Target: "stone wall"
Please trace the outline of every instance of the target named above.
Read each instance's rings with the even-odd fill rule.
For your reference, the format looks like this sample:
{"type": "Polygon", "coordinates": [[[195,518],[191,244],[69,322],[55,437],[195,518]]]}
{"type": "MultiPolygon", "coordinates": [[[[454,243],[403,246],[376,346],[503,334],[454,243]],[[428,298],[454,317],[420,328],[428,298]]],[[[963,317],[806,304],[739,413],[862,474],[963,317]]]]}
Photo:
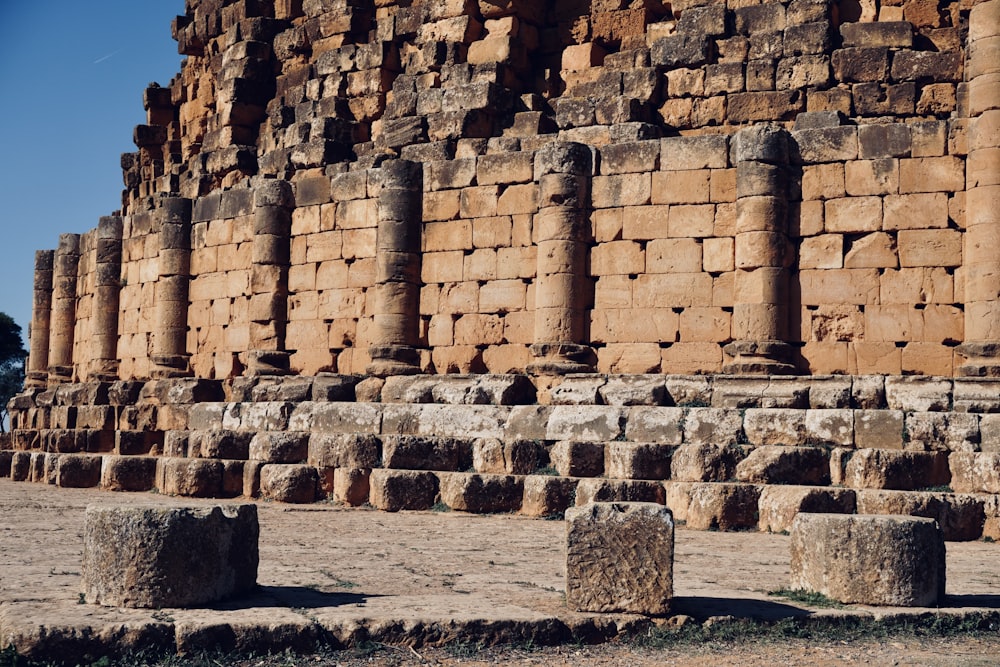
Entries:
{"type": "Polygon", "coordinates": [[[557,372],[592,370],[609,373],[994,374],[998,331],[996,227],[996,10],[993,2],[814,2],[764,3],[561,1],[543,5],[495,0],[397,3],[332,0],[228,3],[191,0],[173,30],[185,62],[170,86],[146,89],[147,123],[134,130],[138,152],[124,156],[123,211],[56,253],[51,288],[39,272],[33,329],[34,382],[164,376],[235,377],[244,373],[557,372]],[[411,164],[408,185],[385,183],[397,164],[411,164]],[[119,290],[107,283],[120,262],[119,290]]]}

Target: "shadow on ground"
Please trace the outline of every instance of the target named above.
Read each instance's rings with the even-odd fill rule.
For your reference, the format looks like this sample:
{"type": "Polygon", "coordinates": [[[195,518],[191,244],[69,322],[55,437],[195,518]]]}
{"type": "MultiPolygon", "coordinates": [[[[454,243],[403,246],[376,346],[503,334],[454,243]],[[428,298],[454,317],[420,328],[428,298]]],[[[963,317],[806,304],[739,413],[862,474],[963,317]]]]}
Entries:
{"type": "Polygon", "coordinates": [[[702,597],[674,597],[671,606],[674,613],[685,614],[699,619],[714,616],[732,616],[738,618],[748,618],[772,621],[789,618],[799,618],[809,616],[812,612],[793,605],[767,600],[742,598],[702,597]]]}

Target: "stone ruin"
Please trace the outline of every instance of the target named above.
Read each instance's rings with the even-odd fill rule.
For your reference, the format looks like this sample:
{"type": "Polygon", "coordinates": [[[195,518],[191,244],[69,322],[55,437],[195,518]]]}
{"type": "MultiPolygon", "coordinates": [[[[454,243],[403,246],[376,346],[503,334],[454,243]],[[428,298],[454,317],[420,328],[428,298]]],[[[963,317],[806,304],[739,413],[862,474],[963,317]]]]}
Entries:
{"type": "Polygon", "coordinates": [[[551,515],[594,500],[664,502],[689,528],[789,530],[797,512],[882,513],[934,517],[950,541],[1000,534],[1000,0],[677,0],[374,0],[191,0],[172,26],[184,64],[169,85],[144,91],[147,124],[134,128],[137,152],[124,155],[122,208],[87,233],[61,235],[57,249],[37,252],[26,389],[11,401],[12,432],[0,454],[0,473],[16,480],[127,491],[309,502],[325,498],[389,510],[430,508],[551,515]]]}

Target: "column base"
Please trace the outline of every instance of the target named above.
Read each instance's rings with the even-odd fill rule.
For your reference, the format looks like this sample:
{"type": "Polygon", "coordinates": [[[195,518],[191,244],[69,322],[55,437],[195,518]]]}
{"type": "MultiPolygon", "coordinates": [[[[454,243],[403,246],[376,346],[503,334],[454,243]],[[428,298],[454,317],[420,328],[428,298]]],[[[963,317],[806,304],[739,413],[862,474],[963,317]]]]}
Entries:
{"type": "Polygon", "coordinates": [[[151,378],[156,379],[163,379],[189,377],[193,375],[189,365],[190,355],[151,355],[151,361],[153,364],[150,374],[151,378]]]}
{"type": "Polygon", "coordinates": [[[73,377],[73,366],[69,365],[70,366],[49,366],[47,376],[47,385],[50,386],[59,384],[70,383],[73,377]]]}
{"type": "Polygon", "coordinates": [[[369,348],[371,360],[366,369],[366,374],[377,377],[388,377],[394,375],[414,375],[422,373],[420,366],[419,351],[410,345],[389,345],[374,345],[369,348]]]}
{"type": "Polygon", "coordinates": [[[531,375],[563,375],[575,373],[595,373],[594,363],[596,356],[591,346],[572,343],[537,343],[530,346],[530,350],[535,359],[527,365],[526,372],[531,375]]]}
{"type": "Polygon", "coordinates": [[[957,375],[964,377],[979,377],[1000,378],[1000,342],[971,342],[960,345],[956,348],[959,354],[966,357],[966,363],[958,367],[957,375]]]}
{"type": "Polygon", "coordinates": [[[48,386],[48,373],[44,371],[30,371],[26,374],[24,386],[27,389],[34,388],[43,389],[48,386]]]}
{"type": "Polygon", "coordinates": [[[287,375],[293,374],[290,368],[290,353],[283,351],[262,351],[257,350],[246,353],[247,365],[243,376],[264,376],[287,375]]]}
{"type": "Polygon", "coordinates": [[[732,362],[723,366],[722,373],[734,375],[793,375],[798,373],[798,369],[791,360],[794,349],[790,344],[780,341],[734,341],[723,348],[725,353],[733,358],[732,362]]]}

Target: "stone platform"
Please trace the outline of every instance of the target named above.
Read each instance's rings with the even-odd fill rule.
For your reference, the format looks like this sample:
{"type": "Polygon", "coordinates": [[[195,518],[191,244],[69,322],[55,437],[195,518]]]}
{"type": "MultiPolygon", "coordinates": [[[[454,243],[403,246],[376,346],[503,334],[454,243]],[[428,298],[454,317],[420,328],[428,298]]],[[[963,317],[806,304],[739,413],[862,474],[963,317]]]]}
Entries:
{"type": "MultiPolygon", "coordinates": [[[[290,649],[307,650],[321,642],[350,646],[368,640],[417,646],[441,644],[454,640],[488,643],[530,641],[536,644],[601,640],[648,627],[649,620],[636,616],[571,613],[564,604],[565,528],[563,521],[541,521],[518,516],[436,512],[383,513],[322,503],[306,506],[258,503],[261,528],[259,590],[251,595],[208,608],[148,610],[105,608],[79,601],[83,517],[87,504],[160,504],[172,506],[201,506],[215,501],[19,484],[0,479],[0,563],[0,641],[40,660],[99,655],[140,647],[160,647],[168,652],[216,648],[264,651],[290,649]]],[[[947,599],[941,609],[910,609],[849,606],[839,609],[810,609],[767,593],[789,586],[789,537],[772,534],[693,531],[678,529],[675,548],[675,612],[701,621],[720,616],[768,620],[838,616],[886,618],[940,614],[1000,615],[1000,546],[983,541],[948,544],[947,599]]]]}

